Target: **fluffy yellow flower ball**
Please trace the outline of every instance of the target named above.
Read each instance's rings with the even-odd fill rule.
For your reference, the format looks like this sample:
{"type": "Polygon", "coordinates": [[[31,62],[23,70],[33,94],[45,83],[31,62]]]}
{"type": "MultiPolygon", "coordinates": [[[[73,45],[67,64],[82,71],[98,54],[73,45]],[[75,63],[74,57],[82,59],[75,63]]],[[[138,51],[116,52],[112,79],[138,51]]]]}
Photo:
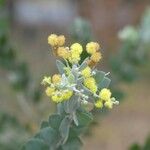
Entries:
{"type": "Polygon", "coordinates": [[[98,51],[100,47],[98,43],[94,42],[91,42],[86,45],[86,49],[89,54],[93,54],[97,51],[98,51]]]}
{"type": "Polygon", "coordinates": [[[104,105],[106,105],[104,106],[110,109],[114,108],[113,107],[113,103],[110,98],[108,101],[106,101],[104,105]]]}
{"type": "Polygon", "coordinates": [[[96,93],[97,91],[97,87],[95,79],[92,77],[88,77],[90,78],[87,78],[84,80],[84,84],[91,92],[96,93]]]}
{"type": "Polygon", "coordinates": [[[111,96],[111,93],[109,89],[105,88],[101,90],[99,94],[100,98],[105,101],[106,101],[110,100],[111,96]]]}
{"type": "Polygon", "coordinates": [[[52,96],[55,91],[55,88],[49,87],[47,87],[45,92],[46,92],[47,97],[48,96],[52,96]]]}
{"type": "Polygon", "coordinates": [[[48,36],[48,44],[50,44],[52,46],[57,46],[58,44],[58,36],[55,34],[50,34],[52,35],[48,36]]]}
{"type": "Polygon", "coordinates": [[[60,35],[59,37],[58,35],[58,46],[63,46],[65,43],[65,39],[64,35],[60,35]]]}
{"type": "Polygon", "coordinates": [[[100,52],[96,52],[92,54],[90,58],[93,62],[98,63],[102,57],[102,56],[100,52]]]}
{"type": "Polygon", "coordinates": [[[56,74],[52,76],[52,81],[55,85],[56,84],[61,82],[61,75],[60,74],[56,74]]]}
{"type": "Polygon", "coordinates": [[[73,95],[73,91],[67,90],[69,91],[65,91],[63,94],[63,100],[67,100],[71,98],[70,97],[73,95]]]}
{"type": "Polygon", "coordinates": [[[95,104],[96,109],[97,108],[101,108],[99,109],[103,108],[103,104],[102,100],[98,100],[95,104]]]}
{"type": "Polygon", "coordinates": [[[69,62],[73,64],[74,63],[76,64],[80,61],[81,57],[80,59],[80,54],[75,51],[71,51],[68,59],[69,59],[69,62]]]}
{"type": "Polygon", "coordinates": [[[69,57],[69,51],[64,47],[59,47],[57,50],[57,54],[58,56],[63,58],[66,59],[69,57]]]}
{"type": "Polygon", "coordinates": [[[52,101],[56,102],[57,103],[62,102],[63,98],[62,95],[58,95],[56,94],[51,97],[52,101]]]}
{"type": "Polygon", "coordinates": [[[89,67],[87,67],[81,71],[81,74],[86,78],[91,76],[91,68],[89,67]]]}
{"type": "Polygon", "coordinates": [[[79,43],[76,43],[72,44],[70,48],[73,53],[76,53],[81,54],[83,50],[82,45],[79,44],[79,43]]]}
{"type": "Polygon", "coordinates": [[[51,77],[44,76],[44,78],[41,83],[42,85],[51,84],[51,77]]]}

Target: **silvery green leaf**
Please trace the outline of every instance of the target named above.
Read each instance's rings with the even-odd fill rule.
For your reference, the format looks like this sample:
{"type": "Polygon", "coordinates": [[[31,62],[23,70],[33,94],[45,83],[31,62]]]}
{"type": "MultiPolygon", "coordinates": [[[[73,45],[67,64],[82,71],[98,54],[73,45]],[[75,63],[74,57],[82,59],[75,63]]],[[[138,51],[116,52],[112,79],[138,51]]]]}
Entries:
{"type": "Polygon", "coordinates": [[[75,82],[75,78],[73,74],[72,73],[68,76],[68,80],[70,84],[74,83],[75,82]]]}
{"type": "Polygon", "coordinates": [[[59,112],[56,112],[60,115],[64,113],[64,108],[62,103],[58,103],[57,106],[57,111],[59,112]]]}
{"type": "Polygon", "coordinates": [[[58,130],[59,127],[63,117],[60,115],[58,114],[54,114],[50,116],[49,119],[49,126],[56,130],[58,130]]]}
{"type": "Polygon", "coordinates": [[[67,141],[69,134],[70,127],[70,123],[71,123],[69,118],[68,117],[67,115],[62,121],[59,128],[60,134],[63,140],[63,144],[67,141]]]}
{"type": "Polygon", "coordinates": [[[61,86],[63,87],[67,85],[68,85],[68,78],[64,75],[66,74],[62,74],[61,86]]]}
{"type": "Polygon", "coordinates": [[[50,127],[46,127],[46,128],[41,129],[39,133],[35,135],[35,138],[41,139],[42,140],[47,144],[52,146],[53,145],[57,143],[58,141],[58,135],[56,131],[55,129],[54,131],[54,129],[50,127]]]}
{"type": "Polygon", "coordinates": [[[108,88],[109,85],[111,81],[108,77],[104,77],[104,79],[99,83],[98,87],[102,89],[103,88],[108,88]]]}
{"type": "Polygon", "coordinates": [[[72,113],[79,107],[79,103],[78,100],[79,96],[75,95],[73,95],[70,99],[70,100],[64,102],[64,109],[66,113],[72,113]]]}
{"type": "Polygon", "coordinates": [[[41,129],[45,128],[49,126],[49,123],[47,121],[43,121],[41,124],[41,129]]]}
{"type": "Polygon", "coordinates": [[[99,83],[103,80],[105,76],[105,72],[97,70],[95,70],[96,74],[94,76],[95,79],[97,84],[99,85],[99,83]]]}
{"type": "Polygon", "coordinates": [[[77,80],[78,76],[78,72],[79,70],[77,65],[73,65],[72,68],[72,73],[74,76],[75,80],[77,80]]]}
{"type": "Polygon", "coordinates": [[[77,85],[82,84],[84,79],[83,77],[79,78],[78,77],[77,84],[77,85]]]}
{"type": "Polygon", "coordinates": [[[81,141],[78,137],[74,137],[74,138],[67,139],[69,140],[62,146],[62,150],[80,150],[82,145],[83,145],[81,141]]]}
{"type": "Polygon", "coordinates": [[[87,68],[87,62],[89,58],[86,58],[82,63],[79,68],[79,71],[83,70],[86,66],[87,68]]]}
{"type": "Polygon", "coordinates": [[[30,140],[22,147],[22,150],[49,150],[49,146],[42,140],[40,139],[36,139],[34,138],[30,140]]]}
{"type": "Polygon", "coordinates": [[[90,112],[82,111],[78,111],[76,115],[77,115],[78,120],[79,124],[79,126],[83,126],[84,127],[88,125],[93,119],[93,117],[91,113],[90,112]]]}
{"type": "Polygon", "coordinates": [[[82,93],[89,97],[87,100],[87,101],[92,102],[94,102],[93,95],[93,94],[89,89],[82,85],[82,89],[85,91],[82,93]]]}
{"type": "Polygon", "coordinates": [[[76,112],[73,112],[73,120],[76,126],[78,126],[78,120],[76,114],[76,112]]]}
{"type": "Polygon", "coordinates": [[[57,60],[56,59],[56,63],[59,73],[62,74],[64,73],[64,68],[66,67],[61,61],[57,60]]]}

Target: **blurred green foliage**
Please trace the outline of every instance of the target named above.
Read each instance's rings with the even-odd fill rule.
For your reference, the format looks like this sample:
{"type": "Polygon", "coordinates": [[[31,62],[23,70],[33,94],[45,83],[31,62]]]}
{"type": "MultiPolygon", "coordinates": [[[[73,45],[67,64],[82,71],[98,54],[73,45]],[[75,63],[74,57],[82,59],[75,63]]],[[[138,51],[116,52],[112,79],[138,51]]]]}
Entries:
{"type": "Polygon", "coordinates": [[[30,87],[31,85],[32,77],[27,63],[18,59],[18,56],[15,49],[14,49],[10,43],[8,33],[9,25],[7,8],[4,2],[2,1],[1,0],[0,11],[0,65],[3,69],[8,71],[9,76],[9,80],[12,88],[16,91],[26,93],[28,93],[28,95],[33,101],[39,101],[41,97],[40,89],[39,86],[35,87],[35,89],[31,89],[30,87]],[[28,89],[28,92],[27,91],[28,89]]]}
{"type": "MultiPolygon", "coordinates": [[[[19,60],[16,51],[12,46],[10,43],[9,38],[9,24],[8,13],[6,5],[5,0],[0,0],[0,65],[1,69],[5,70],[7,74],[8,78],[8,79],[13,90],[18,94],[23,93],[26,101],[28,100],[32,100],[34,102],[40,100],[41,96],[40,88],[38,87],[31,88],[31,76],[28,65],[26,62],[22,61],[19,60]]],[[[20,149],[20,147],[25,140],[28,136],[28,129],[25,128],[25,125],[21,125],[17,119],[18,118],[16,118],[10,114],[5,112],[1,110],[0,113],[0,150],[15,150],[20,149]]]]}
{"type": "Polygon", "coordinates": [[[148,62],[150,51],[149,53],[150,43],[150,32],[149,28],[150,22],[150,8],[148,8],[144,13],[141,20],[140,24],[136,27],[132,26],[127,26],[121,31],[120,31],[118,35],[120,40],[121,40],[121,47],[116,54],[111,57],[110,58],[110,68],[112,69],[113,75],[113,81],[115,81],[112,85],[112,90],[115,96],[119,99],[121,99],[124,94],[123,92],[118,90],[114,85],[116,85],[121,82],[131,83],[132,82],[139,76],[139,68],[143,67],[148,62]]]}
{"type": "Polygon", "coordinates": [[[25,129],[20,124],[15,117],[10,115],[10,114],[0,111],[0,149],[3,150],[15,150],[19,149],[19,148],[28,136],[28,135],[25,129]]]}
{"type": "Polygon", "coordinates": [[[150,135],[146,140],[144,144],[144,145],[141,146],[140,144],[136,143],[132,144],[129,149],[130,150],[150,150],[150,135]]]}

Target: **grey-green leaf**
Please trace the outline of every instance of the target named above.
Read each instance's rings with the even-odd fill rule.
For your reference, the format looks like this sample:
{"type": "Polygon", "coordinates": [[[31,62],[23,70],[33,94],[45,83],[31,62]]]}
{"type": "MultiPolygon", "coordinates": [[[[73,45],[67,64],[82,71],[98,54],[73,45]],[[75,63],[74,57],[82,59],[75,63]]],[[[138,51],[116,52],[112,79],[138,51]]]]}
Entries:
{"type": "Polygon", "coordinates": [[[86,66],[87,68],[87,62],[89,58],[86,58],[80,66],[79,69],[79,71],[83,70],[86,66]]]}
{"type": "Polygon", "coordinates": [[[79,125],[79,126],[83,126],[83,127],[88,125],[93,119],[93,117],[91,113],[87,112],[77,112],[77,114],[76,114],[78,119],[79,125]]]}
{"type": "Polygon", "coordinates": [[[45,128],[49,126],[49,123],[47,121],[43,121],[41,125],[41,129],[45,128]]]}
{"type": "Polygon", "coordinates": [[[103,88],[108,88],[109,85],[111,81],[109,78],[105,77],[104,78],[99,84],[98,87],[102,89],[103,88]]]}
{"type": "Polygon", "coordinates": [[[58,140],[58,135],[56,131],[55,129],[54,131],[54,129],[50,127],[45,127],[47,128],[43,128],[39,133],[35,135],[35,139],[36,138],[43,140],[47,145],[51,145],[51,147],[54,143],[55,145],[58,140]]]}
{"type": "Polygon", "coordinates": [[[49,146],[45,144],[43,140],[39,139],[34,139],[34,138],[30,140],[23,146],[22,150],[49,150],[49,146]]]}
{"type": "Polygon", "coordinates": [[[59,73],[62,74],[64,73],[64,68],[66,67],[61,61],[57,60],[56,59],[56,63],[59,73]]]}
{"type": "Polygon", "coordinates": [[[72,138],[74,139],[70,139],[66,142],[67,143],[62,146],[63,150],[80,150],[82,145],[82,143],[80,139],[78,138],[72,138]]]}
{"type": "Polygon", "coordinates": [[[59,127],[62,120],[63,119],[61,115],[57,114],[54,114],[50,116],[49,119],[49,124],[53,129],[58,130],[59,127]]]}
{"type": "Polygon", "coordinates": [[[96,74],[94,76],[95,79],[97,84],[98,84],[103,80],[105,76],[105,72],[97,70],[96,69],[96,74]]]}
{"type": "Polygon", "coordinates": [[[70,100],[64,102],[64,109],[66,113],[71,113],[75,111],[79,106],[78,99],[79,97],[77,95],[73,95],[70,99],[70,100]]]}
{"type": "Polygon", "coordinates": [[[67,115],[62,121],[60,125],[60,129],[59,127],[60,134],[63,140],[62,142],[65,143],[67,140],[69,135],[70,125],[70,120],[67,115]]]}

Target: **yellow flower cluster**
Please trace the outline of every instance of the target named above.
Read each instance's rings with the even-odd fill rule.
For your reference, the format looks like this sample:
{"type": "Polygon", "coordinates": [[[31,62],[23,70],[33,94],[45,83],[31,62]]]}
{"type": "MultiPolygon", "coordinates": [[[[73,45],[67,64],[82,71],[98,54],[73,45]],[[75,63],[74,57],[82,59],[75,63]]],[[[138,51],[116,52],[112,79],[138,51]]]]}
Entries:
{"type": "Polygon", "coordinates": [[[89,59],[87,59],[85,68],[81,70],[80,64],[79,62],[81,59],[81,55],[83,51],[83,49],[82,45],[78,43],[74,43],[69,47],[65,47],[65,37],[62,35],[51,34],[48,38],[48,42],[51,46],[54,51],[53,51],[56,56],[58,56],[64,59],[65,59],[66,65],[65,63],[66,66],[62,68],[64,71],[63,75],[57,74],[56,74],[51,77],[47,77],[45,76],[42,82],[43,85],[47,86],[47,87],[45,91],[47,96],[51,97],[52,101],[53,101],[57,103],[65,101],[65,100],[69,100],[73,94],[78,94],[83,101],[88,103],[87,100],[90,97],[84,93],[84,89],[80,89],[82,88],[78,86],[78,80],[79,79],[84,79],[80,81],[82,82],[82,84],[93,93],[93,98],[96,98],[95,107],[99,108],[103,108],[103,106],[104,106],[111,109],[113,106],[113,104],[117,104],[117,101],[112,97],[110,96],[112,95],[109,89],[105,88],[104,88],[100,91],[98,91],[98,89],[96,81],[93,75],[94,73],[92,66],[93,67],[94,66],[101,60],[102,56],[100,51],[101,47],[98,43],[94,42],[87,43],[86,48],[86,52],[90,55],[89,59]],[[72,78],[76,78],[77,76],[77,80],[72,79],[72,78]],[[69,64],[71,63],[72,65],[69,64]]]}
{"type": "Polygon", "coordinates": [[[79,62],[80,60],[80,56],[83,50],[82,46],[78,43],[73,43],[75,44],[72,44],[70,48],[71,48],[70,53],[69,60],[71,63],[75,63],[75,64],[79,62]]]}
{"type": "Polygon", "coordinates": [[[97,91],[97,87],[95,79],[93,77],[89,77],[84,79],[84,84],[88,89],[94,93],[98,92],[97,91]]]}
{"type": "Polygon", "coordinates": [[[65,43],[65,37],[63,35],[59,35],[59,36],[55,34],[50,34],[52,35],[48,36],[48,44],[49,44],[53,47],[63,46],[65,43]]]}
{"type": "Polygon", "coordinates": [[[73,94],[73,92],[69,90],[65,90],[67,91],[64,90],[62,91],[57,91],[53,94],[51,98],[52,98],[53,101],[57,103],[70,99],[70,98],[73,94]]]}
{"type": "Polygon", "coordinates": [[[91,68],[89,67],[87,67],[81,71],[81,75],[86,78],[90,77],[91,75],[91,68]]]}
{"type": "Polygon", "coordinates": [[[94,42],[91,42],[86,45],[86,49],[89,54],[93,54],[97,51],[98,51],[100,47],[98,43],[94,42]]]}
{"type": "Polygon", "coordinates": [[[53,78],[49,77],[44,77],[43,81],[42,82],[43,85],[47,85],[48,83],[48,86],[45,91],[46,94],[49,98],[50,96],[52,100],[57,103],[70,99],[70,98],[73,94],[73,91],[69,90],[58,90],[57,87],[59,83],[61,83],[62,78],[60,74],[56,74],[51,77],[53,78]]]}
{"type": "MultiPolygon", "coordinates": [[[[70,60],[68,61],[73,64],[76,64],[80,61],[81,57],[80,59],[81,54],[83,51],[83,46],[78,43],[76,43],[72,44],[70,48],[64,46],[65,42],[65,37],[62,35],[51,34],[48,38],[48,42],[52,47],[54,51],[55,54],[60,57],[64,59],[70,60]]],[[[86,48],[86,50],[91,56],[88,63],[91,67],[96,65],[100,60],[102,58],[101,53],[99,50],[100,48],[99,44],[95,42],[89,42],[91,43],[87,43],[86,48]]]]}
{"type": "Polygon", "coordinates": [[[51,77],[44,76],[44,78],[41,83],[43,85],[50,84],[51,82],[51,77]]]}
{"type": "Polygon", "coordinates": [[[64,47],[65,41],[65,37],[62,35],[58,36],[55,34],[51,34],[48,38],[48,42],[52,47],[54,51],[55,54],[60,57],[64,59],[70,60],[68,61],[73,64],[74,62],[75,64],[78,63],[80,60],[80,56],[83,50],[82,46],[78,43],[75,43],[71,45],[70,50],[69,47],[64,47]]]}
{"type": "Polygon", "coordinates": [[[99,99],[96,101],[95,106],[95,107],[100,108],[104,107],[103,106],[103,102],[105,106],[106,107],[110,109],[112,109],[114,102],[115,104],[115,99],[113,98],[111,98],[112,93],[111,93],[109,89],[103,88],[105,89],[102,89],[99,93],[99,99]]]}
{"type": "Polygon", "coordinates": [[[55,85],[56,84],[61,82],[61,75],[59,74],[55,74],[54,76],[53,74],[52,81],[55,85]]]}
{"type": "Polygon", "coordinates": [[[64,47],[59,47],[57,50],[57,55],[62,58],[64,59],[68,59],[70,54],[68,48],[64,47]]]}
{"type": "Polygon", "coordinates": [[[94,66],[101,60],[102,56],[100,50],[99,52],[100,47],[98,43],[94,42],[91,42],[86,45],[86,50],[91,56],[89,62],[88,61],[89,66],[93,67],[94,66]]]}

